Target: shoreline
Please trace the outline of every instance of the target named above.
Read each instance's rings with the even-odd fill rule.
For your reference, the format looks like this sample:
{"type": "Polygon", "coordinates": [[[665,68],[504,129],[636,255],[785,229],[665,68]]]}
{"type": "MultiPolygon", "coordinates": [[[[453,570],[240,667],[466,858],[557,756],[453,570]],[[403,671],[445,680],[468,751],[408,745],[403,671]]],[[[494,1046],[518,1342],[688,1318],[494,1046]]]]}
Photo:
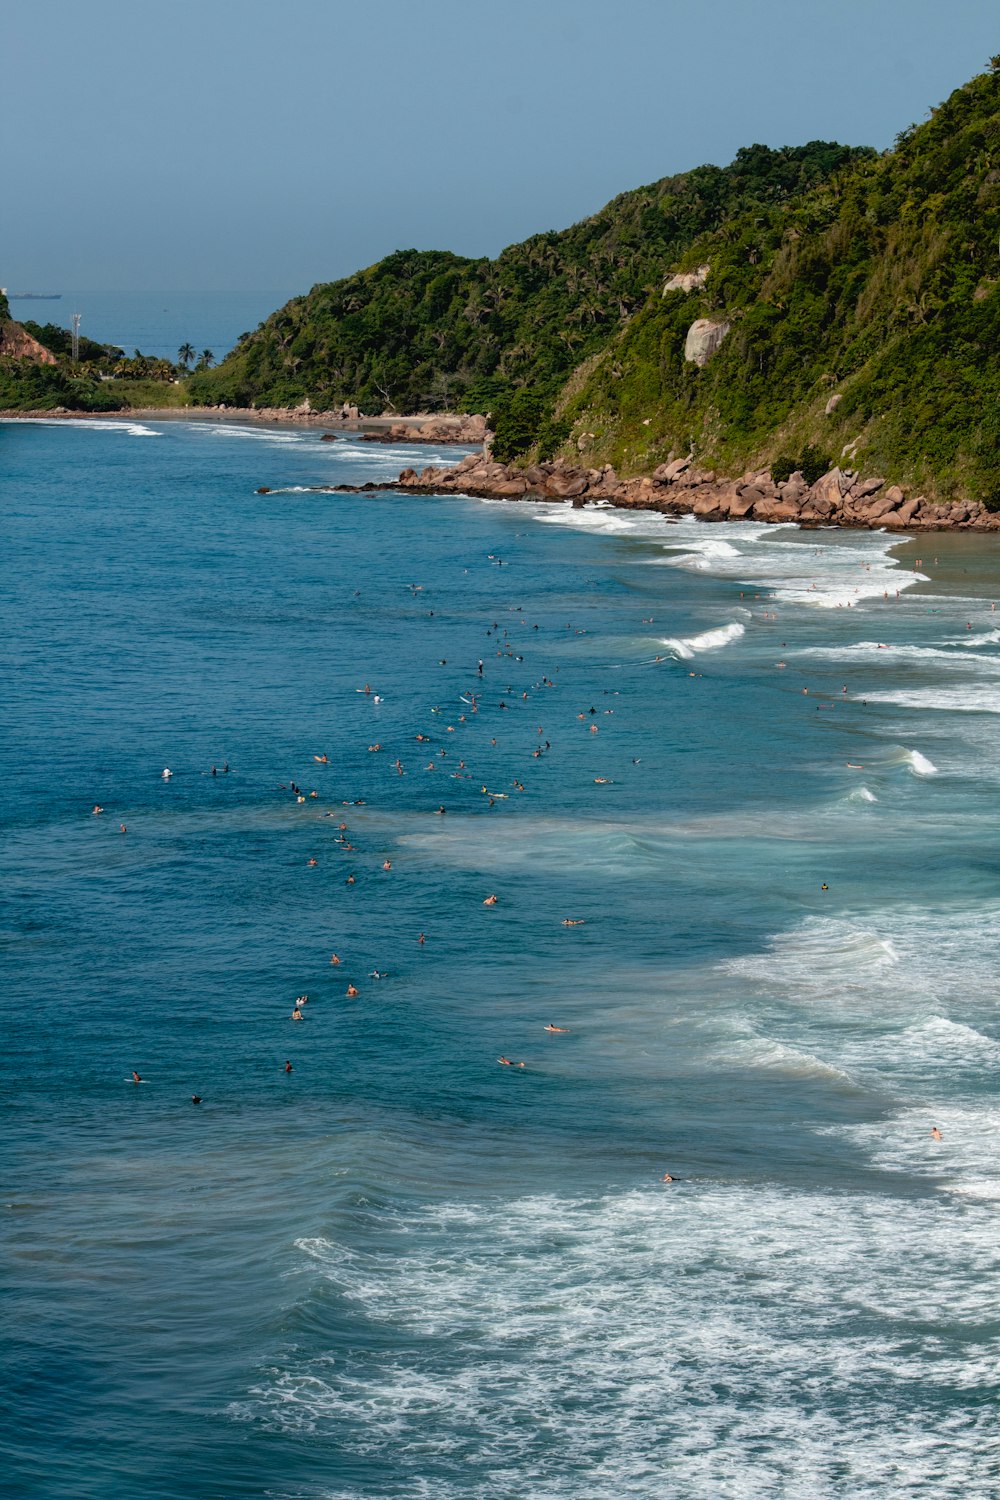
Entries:
{"type": "Polygon", "coordinates": [[[481,446],[487,433],[485,418],[474,414],[430,413],[374,417],[344,414],[339,409],[325,412],[304,411],[299,408],[252,408],[174,406],[170,407],[128,407],[113,411],[86,412],[66,409],[0,410],[0,421],[142,420],[184,420],[230,422],[300,427],[320,427],[329,430],[331,438],[343,433],[361,434],[363,440],[387,443],[424,443],[435,445],[481,446]]]}
{"type": "Polygon", "coordinates": [[[904,490],[877,477],[865,479],[853,471],[834,468],[810,486],[799,472],[777,485],[767,469],[751,471],[733,480],[694,467],[688,459],[678,459],[657,468],[652,475],[621,480],[609,466],[597,471],[554,462],[519,468],[472,453],[455,466],[403,470],[396,481],[352,486],[319,486],[320,490],[361,493],[384,490],[416,494],[461,493],[475,498],[538,501],[570,501],[575,507],[598,501],[625,509],[649,510],[669,516],[691,515],[708,523],[741,520],[816,528],[840,528],[912,531],[1000,531],[1000,517],[977,502],[936,503],[923,496],[907,496],[904,490]]]}
{"type": "MultiPolygon", "coordinates": [[[[318,485],[311,488],[318,493],[394,492],[421,495],[457,493],[475,498],[536,501],[602,502],[625,509],[649,510],[668,517],[687,515],[712,523],[741,520],[815,528],[880,529],[907,531],[1000,531],[1000,514],[975,501],[936,502],[923,495],[909,495],[899,486],[837,466],[810,485],[798,471],[776,485],[768,469],[749,470],[734,480],[700,468],[685,457],[661,465],[649,475],[619,478],[610,464],[595,470],[554,460],[521,468],[492,459],[484,450],[485,420],[481,417],[464,418],[456,414],[369,417],[287,408],[174,407],[170,408],[129,408],[115,412],[86,413],[64,410],[0,411],[0,421],[77,420],[243,422],[262,425],[323,428],[327,441],[351,433],[374,443],[418,443],[475,448],[455,465],[403,469],[396,480],[351,485],[318,485]]],[[[262,486],[256,493],[271,493],[280,486],[262,486]]]]}

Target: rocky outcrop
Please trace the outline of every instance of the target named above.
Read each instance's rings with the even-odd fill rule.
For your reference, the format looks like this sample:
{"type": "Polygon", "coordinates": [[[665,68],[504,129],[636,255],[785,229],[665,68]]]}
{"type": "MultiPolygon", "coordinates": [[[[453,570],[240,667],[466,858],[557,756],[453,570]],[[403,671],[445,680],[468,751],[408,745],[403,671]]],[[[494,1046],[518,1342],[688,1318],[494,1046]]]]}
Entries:
{"type": "Polygon", "coordinates": [[[920,530],[957,528],[1000,531],[1000,518],[974,501],[936,504],[920,496],[907,498],[903,490],[876,477],[862,478],[852,470],[834,468],[810,486],[800,472],[793,473],[788,480],[776,485],[767,469],[751,471],[734,480],[721,479],[713,472],[701,470],[687,458],[670,460],[646,476],[620,479],[609,465],[597,470],[559,462],[538,463],[524,468],[502,464],[479,453],[470,453],[456,465],[404,469],[395,485],[363,485],[363,490],[386,488],[418,493],[455,493],[494,498],[563,501],[578,505],[603,502],[626,508],[655,510],[667,515],[690,514],[711,523],[740,518],[769,523],[920,530]]]}
{"type": "Polygon", "coordinates": [[[731,324],[727,321],[718,322],[707,319],[698,319],[689,328],[685,343],[684,359],[703,368],[722,343],[731,328],[731,324]]]}
{"type": "Polygon", "coordinates": [[[365,441],[392,443],[400,442],[453,443],[481,445],[487,436],[487,425],[485,417],[478,414],[449,415],[435,417],[402,418],[381,431],[362,434],[365,441]]]}
{"type": "Polygon", "coordinates": [[[18,323],[12,320],[0,321],[0,357],[27,360],[37,364],[55,365],[58,361],[55,356],[35,339],[18,323]]]}
{"type": "Polygon", "coordinates": [[[673,291],[681,291],[686,293],[704,286],[710,270],[710,264],[703,264],[693,271],[685,273],[678,273],[668,279],[664,285],[662,295],[666,295],[673,291]]]}

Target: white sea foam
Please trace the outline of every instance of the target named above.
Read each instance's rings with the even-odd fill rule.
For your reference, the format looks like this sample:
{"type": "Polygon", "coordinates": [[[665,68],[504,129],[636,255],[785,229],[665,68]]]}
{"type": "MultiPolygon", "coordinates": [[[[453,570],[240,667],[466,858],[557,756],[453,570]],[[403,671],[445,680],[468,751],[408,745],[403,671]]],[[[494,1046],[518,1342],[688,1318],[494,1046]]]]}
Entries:
{"type": "Polygon", "coordinates": [[[876,803],[879,799],[865,786],[860,786],[849,792],[847,800],[869,804],[876,803]]]}
{"type": "Polygon", "coordinates": [[[538,504],[532,507],[532,518],[545,524],[566,526],[575,529],[640,540],[663,540],[670,522],[659,513],[627,510],[608,505],[575,507],[570,502],[538,504]]]}
{"type": "Polygon", "coordinates": [[[850,644],[810,647],[792,653],[793,657],[849,662],[863,660],[891,670],[901,662],[920,664],[946,664],[949,670],[984,669],[988,672],[1000,673],[1000,656],[967,654],[938,647],[890,642],[862,641],[850,644]]]}
{"type": "Polygon", "coordinates": [[[160,437],[162,433],[141,423],[115,419],[53,418],[20,418],[4,420],[32,423],[38,425],[45,425],[99,431],[123,432],[130,436],[141,437],[160,437]]]}
{"type": "Polygon", "coordinates": [[[888,704],[903,708],[944,712],[991,714],[1000,713],[1000,683],[979,683],[965,685],[947,684],[935,686],[911,687],[880,691],[867,691],[862,695],[866,702],[888,704]]]}
{"type": "MultiPolygon", "coordinates": [[[[994,1492],[990,1441],[996,1352],[989,1339],[996,1230],[989,1210],[974,1204],[684,1182],[593,1199],[539,1196],[510,1201],[444,1204],[407,1215],[384,1213],[374,1218],[365,1254],[323,1237],[299,1241],[296,1297],[337,1298],[370,1328],[378,1360],[348,1342],[337,1354],[306,1361],[289,1354],[265,1371],[230,1416],[278,1433],[313,1434],[351,1455],[390,1462],[403,1492],[448,1500],[475,1494],[485,1500],[652,1500],[717,1496],[737,1500],[877,1500],[894,1493],[948,1500],[984,1500],[994,1492]],[[941,1399],[951,1393],[955,1399],[943,1421],[941,1399]]],[[[325,1491],[344,1500],[361,1494],[348,1484],[325,1491]]]]}
{"type": "MultiPolygon", "coordinates": [[[[958,645],[966,649],[973,649],[987,645],[1000,644],[1000,628],[993,628],[984,632],[967,632],[959,637],[951,638],[948,644],[958,645]]],[[[974,601],[980,605],[983,601],[974,601]]]]}
{"type": "Polygon", "coordinates": [[[907,759],[914,774],[920,776],[929,776],[937,774],[937,767],[925,756],[917,750],[910,750],[907,754],[907,759]]]}
{"type": "Polygon", "coordinates": [[[900,571],[891,550],[900,540],[873,532],[836,541],[824,533],[818,546],[815,532],[807,538],[796,528],[749,522],[727,523],[724,537],[707,533],[704,524],[685,517],[667,537],[668,546],[684,549],[663,560],[671,566],[728,578],[771,591],[776,600],[815,607],[832,608],[861,604],[867,599],[912,586],[922,575],[900,571]]]}
{"type": "Polygon", "coordinates": [[[745,632],[745,626],[738,622],[733,622],[689,637],[663,639],[662,644],[671,651],[674,656],[680,659],[689,659],[698,653],[720,649],[740,638],[745,632]]]}

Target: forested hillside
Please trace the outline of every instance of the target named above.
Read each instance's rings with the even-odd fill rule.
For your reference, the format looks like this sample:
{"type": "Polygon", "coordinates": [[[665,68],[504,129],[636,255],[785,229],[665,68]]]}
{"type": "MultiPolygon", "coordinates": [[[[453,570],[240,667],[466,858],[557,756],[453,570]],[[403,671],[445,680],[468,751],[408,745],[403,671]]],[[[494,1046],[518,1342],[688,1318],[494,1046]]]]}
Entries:
{"type": "Polygon", "coordinates": [[[266,405],[359,403],[368,412],[445,407],[493,411],[499,457],[561,453],[635,473],[649,471],[673,451],[728,469],[777,460],[786,470],[811,444],[813,456],[841,457],[944,496],[960,494],[1000,503],[1000,57],[883,153],[819,142],[795,149],[747,148],[726,168],[704,167],[622,195],[593,217],[563,232],[538,235],[492,260],[470,261],[445,253],[403,251],[343,281],[322,285],[278,311],[218,368],[191,381],[195,401],[266,405]],[[667,278],[708,265],[707,275],[666,291],[667,278]],[[701,343],[687,343],[693,323],[703,323],[701,343]]]}
{"type": "Polygon", "coordinates": [[[665,270],[701,235],[747,211],[772,211],[852,162],[874,154],[822,141],[776,152],[760,145],[744,149],[726,169],[708,166],[621,195],[594,216],[564,231],[541,234],[507,249],[495,260],[467,260],[446,252],[401,251],[345,280],[321,285],[287,304],[242,343],[217,369],[191,380],[192,399],[211,404],[288,406],[307,398],[319,409],[350,400],[369,413],[442,408],[483,409],[514,390],[527,388],[548,400],[579,362],[601,349],[659,287],[665,270]]]}
{"type": "Polygon", "coordinates": [[[946,495],[964,493],[997,504],[1000,494],[1000,73],[994,69],[955,92],[924,125],[904,131],[891,154],[862,160],[792,203],[743,215],[695,243],[686,261],[711,266],[703,289],[653,296],[586,374],[564,391],[559,411],[574,437],[573,450],[636,472],[657,464],[668,450],[697,452],[704,461],[732,468],[799,452],[812,441],[836,458],[846,449],[855,465],[946,495]],[[696,318],[731,326],[703,368],[685,358],[686,337],[696,318]]]}

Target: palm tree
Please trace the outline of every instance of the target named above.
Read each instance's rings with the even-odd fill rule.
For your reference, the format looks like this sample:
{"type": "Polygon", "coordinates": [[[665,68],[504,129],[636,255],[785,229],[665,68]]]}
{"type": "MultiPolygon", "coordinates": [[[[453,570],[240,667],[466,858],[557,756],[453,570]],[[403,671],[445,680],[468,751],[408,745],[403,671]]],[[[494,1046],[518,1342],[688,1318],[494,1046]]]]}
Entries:
{"type": "Polygon", "coordinates": [[[193,347],[189,342],[185,342],[178,350],[178,360],[182,368],[186,371],[196,352],[193,347]]]}
{"type": "Polygon", "coordinates": [[[210,368],[214,361],[214,353],[210,348],[202,351],[200,362],[205,369],[210,368]]]}

